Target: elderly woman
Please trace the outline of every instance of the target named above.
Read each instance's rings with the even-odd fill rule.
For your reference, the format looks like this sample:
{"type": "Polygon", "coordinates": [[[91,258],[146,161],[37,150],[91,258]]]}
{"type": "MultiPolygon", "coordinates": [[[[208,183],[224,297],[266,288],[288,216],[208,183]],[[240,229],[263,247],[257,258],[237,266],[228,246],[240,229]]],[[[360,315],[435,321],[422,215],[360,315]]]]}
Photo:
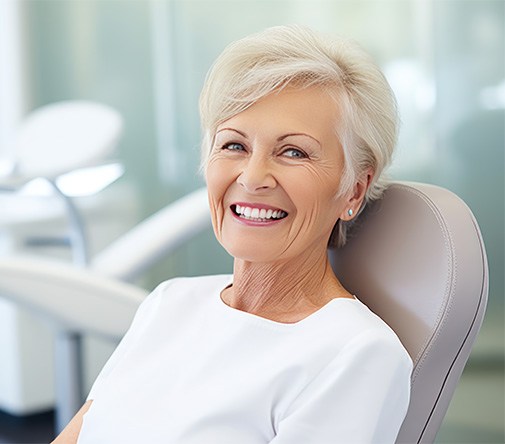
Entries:
{"type": "Polygon", "coordinates": [[[55,442],[103,443],[260,444],[394,443],[408,406],[411,360],[392,330],[340,284],[327,259],[327,244],[344,245],[347,228],[368,200],[380,197],[383,187],[379,179],[392,154],[396,133],[395,99],[383,75],[362,51],[347,42],[333,41],[300,26],[275,27],[231,44],[216,61],[206,80],[201,97],[201,115],[204,134],[202,152],[214,230],[218,240],[234,259],[233,275],[173,279],[160,285],[141,305],[129,330],[93,385],[88,401],[55,442]]]}

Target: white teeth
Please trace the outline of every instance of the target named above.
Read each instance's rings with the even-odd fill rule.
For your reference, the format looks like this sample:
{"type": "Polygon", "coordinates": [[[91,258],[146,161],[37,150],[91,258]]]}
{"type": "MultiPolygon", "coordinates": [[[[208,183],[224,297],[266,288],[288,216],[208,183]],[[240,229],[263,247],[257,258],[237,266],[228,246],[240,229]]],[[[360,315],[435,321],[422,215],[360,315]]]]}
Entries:
{"type": "Polygon", "coordinates": [[[281,210],[263,209],[249,207],[237,205],[235,205],[235,213],[246,219],[257,219],[264,220],[275,219],[279,219],[287,216],[287,213],[281,210]]]}

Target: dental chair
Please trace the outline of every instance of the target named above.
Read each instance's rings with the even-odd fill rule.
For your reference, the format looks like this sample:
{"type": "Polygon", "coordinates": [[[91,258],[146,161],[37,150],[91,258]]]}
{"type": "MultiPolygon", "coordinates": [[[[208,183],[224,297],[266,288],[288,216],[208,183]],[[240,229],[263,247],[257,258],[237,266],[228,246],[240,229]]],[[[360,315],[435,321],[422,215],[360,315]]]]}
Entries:
{"type": "MultiPolygon", "coordinates": [[[[123,131],[123,118],[117,110],[105,104],[86,100],[66,100],[47,104],[30,111],[19,123],[7,144],[5,153],[0,153],[0,256],[6,257],[13,254],[28,253],[46,257],[50,256],[72,261],[74,265],[86,267],[89,261],[89,243],[84,218],[103,207],[106,195],[90,198],[121,176],[124,168],[116,159],[118,145],[123,131]]],[[[9,414],[24,415],[39,411],[51,402],[52,392],[47,355],[41,357],[45,364],[40,372],[31,371],[40,361],[32,350],[51,352],[50,334],[23,311],[1,299],[0,304],[0,325],[3,339],[0,349],[0,404],[9,414]],[[45,383],[36,388],[37,378],[43,379],[45,383]]]]}
{"type": "MultiPolygon", "coordinates": [[[[397,443],[430,443],[434,441],[483,319],[487,299],[488,281],[486,256],[479,228],[470,210],[456,195],[442,188],[418,183],[394,183],[387,190],[383,199],[366,209],[353,228],[347,245],[343,249],[329,251],[330,260],[343,284],[393,328],[413,359],[412,389],[409,409],[397,439],[397,443]]],[[[150,233],[141,226],[138,237],[133,233],[132,241],[121,241],[94,263],[100,265],[85,271],[43,262],[11,259],[0,262],[0,293],[37,312],[59,326],[63,332],[92,332],[119,339],[124,332],[145,292],[119,280],[136,275],[136,270],[145,269],[142,264],[115,267],[111,260],[124,258],[124,251],[135,251],[132,247],[150,233]],[[100,273],[101,266],[112,278],[100,273]]],[[[207,226],[209,220],[202,190],[192,205],[194,220],[200,220],[197,229],[207,226]]],[[[155,217],[148,223],[166,228],[172,225],[155,217]]],[[[160,257],[163,249],[157,246],[152,256],[160,257]]],[[[151,253],[146,253],[141,262],[151,262],[151,253]]],[[[173,223],[185,212],[173,212],[173,223]]],[[[69,366],[68,370],[78,372],[77,368],[69,366]]]]}

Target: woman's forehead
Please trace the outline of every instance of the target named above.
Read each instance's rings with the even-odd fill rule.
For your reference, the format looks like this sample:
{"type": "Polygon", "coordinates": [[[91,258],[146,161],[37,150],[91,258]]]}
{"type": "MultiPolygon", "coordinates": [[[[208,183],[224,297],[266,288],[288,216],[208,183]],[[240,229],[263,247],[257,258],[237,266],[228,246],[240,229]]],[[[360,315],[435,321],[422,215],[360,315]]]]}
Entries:
{"type": "Polygon", "coordinates": [[[301,88],[287,87],[282,90],[267,95],[243,111],[229,118],[217,126],[216,133],[228,129],[244,133],[254,132],[259,128],[274,128],[287,134],[303,133],[308,134],[318,140],[322,137],[334,137],[340,114],[339,106],[334,96],[325,89],[318,87],[301,88]]]}

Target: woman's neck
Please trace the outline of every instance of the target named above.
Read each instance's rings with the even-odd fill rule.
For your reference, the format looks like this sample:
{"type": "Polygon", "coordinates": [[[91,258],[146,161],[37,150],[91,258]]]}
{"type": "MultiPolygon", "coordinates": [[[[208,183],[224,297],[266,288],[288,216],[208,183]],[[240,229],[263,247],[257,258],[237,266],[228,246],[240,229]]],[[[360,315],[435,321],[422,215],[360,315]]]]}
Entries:
{"type": "Polygon", "coordinates": [[[231,307],[279,322],[296,322],[316,311],[332,299],[336,297],[352,297],[342,286],[334,274],[326,255],[309,255],[297,259],[273,263],[254,263],[236,259],[234,263],[234,277],[232,286],[223,291],[222,298],[231,307]]]}

